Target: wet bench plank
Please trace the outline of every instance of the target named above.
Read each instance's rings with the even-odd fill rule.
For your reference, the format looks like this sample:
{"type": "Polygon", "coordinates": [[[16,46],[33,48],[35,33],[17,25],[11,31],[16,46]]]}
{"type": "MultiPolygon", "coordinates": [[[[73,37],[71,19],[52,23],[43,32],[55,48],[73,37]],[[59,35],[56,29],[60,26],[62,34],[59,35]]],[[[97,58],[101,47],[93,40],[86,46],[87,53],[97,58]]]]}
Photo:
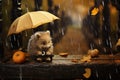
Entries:
{"type": "Polygon", "coordinates": [[[69,55],[66,57],[60,57],[59,55],[55,55],[53,58],[53,61],[50,63],[45,63],[31,62],[27,62],[23,64],[5,63],[1,63],[0,66],[0,78],[3,79],[17,78],[18,79],[49,79],[47,78],[52,79],[84,79],[86,78],[82,75],[85,73],[85,69],[88,68],[92,69],[91,70],[91,74],[92,74],[90,78],[95,79],[101,78],[108,79],[115,80],[113,79],[120,78],[120,56],[118,55],[113,56],[105,55],[101,55],[97,58],[93,58],[91,62],[81,62],[80,60],[82,57],[82,55],[69,55]],[[77,62],[72,62],[72,59],[75,59],[79,61],[77,62]]]}

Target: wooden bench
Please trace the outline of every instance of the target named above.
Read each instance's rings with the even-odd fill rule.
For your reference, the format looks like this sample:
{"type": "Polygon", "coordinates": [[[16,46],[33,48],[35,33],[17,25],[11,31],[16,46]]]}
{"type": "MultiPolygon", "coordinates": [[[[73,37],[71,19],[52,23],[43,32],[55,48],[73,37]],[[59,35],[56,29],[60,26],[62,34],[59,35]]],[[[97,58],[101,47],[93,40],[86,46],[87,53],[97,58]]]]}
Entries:
{"type": "Polygon", "coordinates": [[[80,79],[87,80],[119,80],[120,78],[120,54],[118,54],[113,56],[109,55],[99,55],[99,57],[95,58],[91,58],[93,59],[89,62],[81,62],[80,60],[82,57],[82,55],[69,55],[66,57],[62,57],[58,55],[54,55],[53,60],[52,62],[48,63],[45,62],[41,63],[33,61],[28,61],[23,64],[16,64],[9,62],[4,63],[0,63],[0,79],[3,80],[7,80],[9,79],[14,80],[12,79],[21,80],[29,80],[40,80],[38,79],[47,80],[58,80],[65,79],[63,80],[72,79],[77,79],[82,80],[80,79]],[[91,74],[89,78],[88,79],[82,74],[86,73],[85,70],[87,68],[91,70],[91,74]],[[77,60],[77,62],[75,61],[71,61],[73,60],[77,60]]]}

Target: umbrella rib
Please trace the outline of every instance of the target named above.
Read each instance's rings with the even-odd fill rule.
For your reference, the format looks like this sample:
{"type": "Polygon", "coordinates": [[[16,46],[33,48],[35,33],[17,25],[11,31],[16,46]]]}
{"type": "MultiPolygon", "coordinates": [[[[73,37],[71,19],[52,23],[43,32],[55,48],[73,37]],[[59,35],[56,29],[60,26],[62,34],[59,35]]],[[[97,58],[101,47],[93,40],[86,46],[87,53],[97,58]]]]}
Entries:
{"type": "Polygon", "coordinates": [[[50,20],[48,17],[49,16],[47,16],[42,13],[41,14],[46,17],[50,20]]]}
{"type": "MultiPolygon", "coordinates": [[[[42,13],[39,13],[43,16],[45,16],[48,20],[48,22],[52,22],[51,21],[48,16],[44,15],[43,11],[37,11],[42,13]]],[[[35,25],[32,24],[32,26],[36,26],[36,27],[40,25],[39,23],[35,25]]],[[[31,22],[34,23],[32,20],[31,18],[31,22]]],[[[44,12],[46,13],[45,10],[44,12]]],[[[52,20],[53,22],[53,19],[52,20]]],[[[46,21],[46,23],[47,23],[47,22],[46,21]]]]}
{"type": "MultiPolygon", "coordinates": [[[[30,18],[31,16],[29,11],[28,13],[30,17],[29,17],[31,22],[33,23],[32,19],[30,18]]],[[[33,25],[34,24],[32,24],[31,29],[33,25]]]]}

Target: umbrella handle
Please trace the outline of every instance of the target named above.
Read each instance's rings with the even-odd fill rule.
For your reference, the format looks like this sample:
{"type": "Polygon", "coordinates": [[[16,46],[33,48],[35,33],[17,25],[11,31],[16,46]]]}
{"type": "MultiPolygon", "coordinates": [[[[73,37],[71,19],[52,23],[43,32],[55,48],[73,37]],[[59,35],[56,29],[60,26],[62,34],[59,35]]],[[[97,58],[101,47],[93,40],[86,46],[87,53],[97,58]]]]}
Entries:
{"type": "Polygon", "coordinates": [[[46,55],[46,51],[42,51],[42,56],[45,56],[46,55]]]}

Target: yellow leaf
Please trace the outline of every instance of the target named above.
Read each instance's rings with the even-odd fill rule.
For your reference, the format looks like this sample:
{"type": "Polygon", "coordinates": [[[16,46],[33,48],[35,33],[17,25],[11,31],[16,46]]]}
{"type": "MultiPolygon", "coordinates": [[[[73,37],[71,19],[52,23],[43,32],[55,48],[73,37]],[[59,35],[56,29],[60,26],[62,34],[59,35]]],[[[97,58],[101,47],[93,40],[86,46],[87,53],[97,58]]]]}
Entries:
{"type": "Polygon", "coordinates": [[[91,15],[98,15],[96,14],[100,11],[99,10],[98,8],[94,8],[91,12],[91,15]]]}
{"type": "Polygon", "coordinates": [[[85,56],[83,56],[83,58],[79,61],[86,62],[90,62],[91,60],[91,56],[89,55],[85,56]]]}
{"type": "Polygon", "coordinates": [[[85,73],[82,75],[86,78],[89,78],[91,75],[91,69],[89,68],[85,68],[85,73]]]}

